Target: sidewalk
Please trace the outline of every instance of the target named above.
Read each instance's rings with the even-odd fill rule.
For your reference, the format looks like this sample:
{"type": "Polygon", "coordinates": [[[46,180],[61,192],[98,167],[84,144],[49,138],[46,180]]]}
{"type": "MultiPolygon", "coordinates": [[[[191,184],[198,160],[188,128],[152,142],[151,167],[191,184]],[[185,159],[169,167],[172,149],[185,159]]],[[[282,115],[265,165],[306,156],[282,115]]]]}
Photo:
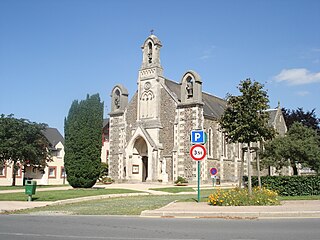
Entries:
{"type": "MultiPolygon", "coordinates": [[[[211,206],[206,203],[188,202],[173,202],[159,209],[142,211],[141,216],[144,217],[179,217],[202,218],[276,218],[320,218],[320,200],[304,201],[283,201],[281,206],[242,206],[238,207],[230,206],[229,207],[223,206],[211,206]]],[[[151,188],[155,188],[172,187],[172,185],[159,184],[155,183],[152,184],[146,183],[140,184],[123,184],[101,185],[96,185],[97,188],[121,188],[142,191],[145,193],[118,194],[86,197],[64,200],[53,202],[0,201],[0,213],[5,213],[11,211],[29,208],[41,207],[48,205],[54,205],[77,202],[106,198],[123,197],[145,195],[170,195],[173,193],[167,193],[159,191],[149,190],[151,188]]],[[[73,188],[69,186],[64,187],[42,188],[37,189],[37,191],[66,190],[73,188]]],[[[24,192],[24,188],[19,190],[4,190],[0,191],[0,194],[3,194],[15,192],[24,192]]],[[[201,189],[210,188],[212,187],[209,185],[202,185],[201,189]]],[[[224,185],[223,188],[231,187],[231,185],[224,185]]],[[[195,184],[187,186],[196,188],[195,184]]],[[[189,192],[185,194],[191,194],[189,192]]]]}
{"type": "Polygon", "coordinates": [[[301,200],[297,201],[283,201],[279,206],[237,206],[239,207],[231,206],[211,206],[206,203],[188,202],[177,202],[171,203],[166,206],[156,210],[149,210],[141,212],[141,216],[146,217],[172,217],[207,218],[249,218],[247,219],[256,218],[320,218],[320,200],[314,200],[306,201],[301,200]]]}

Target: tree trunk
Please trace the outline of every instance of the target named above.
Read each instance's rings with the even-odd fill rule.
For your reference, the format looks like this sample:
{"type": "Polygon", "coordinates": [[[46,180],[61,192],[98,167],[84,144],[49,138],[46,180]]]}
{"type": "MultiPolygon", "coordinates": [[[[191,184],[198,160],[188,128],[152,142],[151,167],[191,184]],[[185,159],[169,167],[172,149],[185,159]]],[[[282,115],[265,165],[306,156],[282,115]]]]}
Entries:
{"type": "Polygon", "coordinates": [[[248,153],[247,157],[248,173],[248,190],[250,197],[252,194],[252,189],[251,174],[251,158],[250,147],[250,143],[248,143],[247,150],[247,155],[248,153]]]}
{"type": "Polygon", "coordinates": [[[242,184],[244,172],[244,154],[245,152],[242,148],[241,157],[241,164],[240,169],[239,184],[239,189],[243,188],[242,187],[242,184]]]}
{"type": "Polygon", "coordinates": [[[12,186],[15,186],[16,184],[16,175],[17,171],[16,166],[16,162],[13,162],[13,166],[12,164],[13,168],[12,177],[12,186]]]}
{"type": "Polygon", "coordinates": [[[298,175],[298,171],[297,167],[295,163],[292,164],[293,171],[293,175],[298,175]]]}

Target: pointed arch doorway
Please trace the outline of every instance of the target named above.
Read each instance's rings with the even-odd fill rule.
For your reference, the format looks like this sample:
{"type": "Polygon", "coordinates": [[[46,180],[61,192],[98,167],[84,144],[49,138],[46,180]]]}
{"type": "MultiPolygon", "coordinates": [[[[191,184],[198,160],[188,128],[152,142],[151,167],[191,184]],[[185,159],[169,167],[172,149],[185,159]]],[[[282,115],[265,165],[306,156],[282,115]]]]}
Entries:
{"type": "Polygon", "coordinates": [[[137,157],[138,162],[137,163],[140,169],[141,169],[141,173],[140,174],[140,170],[138,174],[142,182],[146,182],[148,178],[148,155],[148,147],[146,142],[142,137],[138,137],[135,142],[133,151],[137,157]]]}

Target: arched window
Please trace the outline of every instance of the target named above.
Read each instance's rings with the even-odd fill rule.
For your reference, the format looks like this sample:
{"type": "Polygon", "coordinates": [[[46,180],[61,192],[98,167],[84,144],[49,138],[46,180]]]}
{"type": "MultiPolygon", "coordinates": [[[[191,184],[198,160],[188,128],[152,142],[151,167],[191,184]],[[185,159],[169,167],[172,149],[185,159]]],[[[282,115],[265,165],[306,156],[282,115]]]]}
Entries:
{"type": "Polygon", "coordinates": [[[227,146],[225,138],[225,134],[223,133],[221,133],[221,141],[222,151],[221,155],[225,157],[227,156],[227,146]]]}
{"type": "Polygon", "coordinates": [[[209,128],[208,133],[208,153],[209,157],[212,157],[212,146],[213,148],[212,143],[212,136],[213,138],[212,134],[212,130],[213,129],[209,128]]]}

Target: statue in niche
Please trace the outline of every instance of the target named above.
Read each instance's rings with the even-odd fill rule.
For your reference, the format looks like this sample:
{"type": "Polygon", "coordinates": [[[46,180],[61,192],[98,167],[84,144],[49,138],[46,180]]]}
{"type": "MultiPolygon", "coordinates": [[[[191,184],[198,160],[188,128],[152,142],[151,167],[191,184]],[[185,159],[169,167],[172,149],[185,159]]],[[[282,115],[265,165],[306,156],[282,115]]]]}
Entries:
{"type": "Polygon", "coordinates": [[[151,63],[152,63],[152,45],[150,41],[148,44],[148,62],[151,63]]]}
{"type": "Polygon", "coordinates": [[[120,108],[120,94],[119,90],[116,90],[114,98],[114,104],[117,110],[118,109],[120,108]]]}
{"type": "Polygon", "coordinates": [[[191,78],[187,80],[186,90],[187,92],[187,98],[192,98],[193,96],[193,82],[191,78]]]}

